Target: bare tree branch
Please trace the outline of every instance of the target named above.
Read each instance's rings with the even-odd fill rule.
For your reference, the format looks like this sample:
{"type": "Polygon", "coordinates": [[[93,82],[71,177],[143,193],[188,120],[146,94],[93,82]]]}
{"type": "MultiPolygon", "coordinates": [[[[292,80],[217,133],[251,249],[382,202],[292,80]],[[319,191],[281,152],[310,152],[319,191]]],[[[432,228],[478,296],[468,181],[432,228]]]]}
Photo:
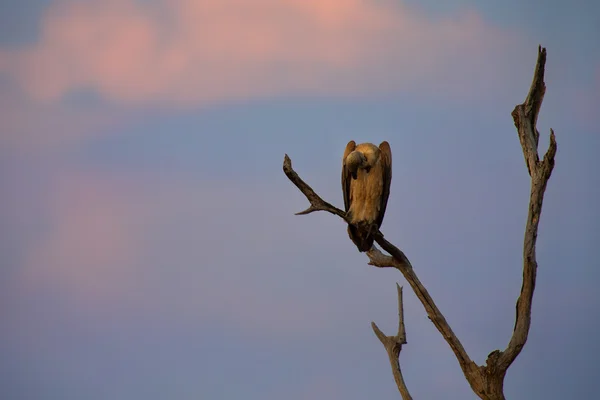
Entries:
{"type": "Polygon", "coordinates": [[[536,280],[537,266],[535,246],[545,190],[554,166],[557,147],[554,131],[551,129],[549,147],[542,161],[539,161],[538,150],[539,133],[535,125],[545,92],[544,73],[544,68],[546,60],[546,49],[539,47],[537,63],[531,88],[524,103],[516,106],[512,114],[516,126],[531,178],[531,186],[529,208],[525,232],[523,254],[523,283],[516,307],[516,321],[512,337],[505,351],[499,355],[498,368],[506,370],[520,353],[527,340],[531,321],[531,311],[533,294],[536,280]]]}
{"type": "MultiPolygon", "coordinates": [[[[477,366],[470,358],[461,343],[452,330],[444,317],[414,271],[410,262],[403,252],[384,238],[382,232],[378,231],[375,234],[375,241],[392,256],[387,256],[382,253],[374,246],[367,254],[370,260],[369,264],[379,267],[391,267],[399,269],[425,308],[429,318],[450,346],[458,360],[462,370],[469,381],[469,376],[479,372],[477,366]]],[[[284,158],[283,170],[286,175],[307,198],[312,205],[306,210],[296,215],[301,215],[316,211],[325,211],[339,216],[348,222],[346,214],[341,210],[324,201],[309,185],[305,183],[293,169],[290,158],[286,154],[284,158]]]]}
{"type": "Polygon", "coordinates": [[[371,324],[373,331],[384,346],[388,355],[394,378],[403,400],[413,400],[407,388],[403,378],[399,362],[399,356],[402,349],[402,345],[407,343],[404,322],[402,291],[402,287],[397,284],[398,300],[398,308],[399,320],[398,331],[395,336],[386,336],[373,321],[371,324]]]}
{"type": "Polygon", "coordinates": [[[376,235],[376,240],[378,244],[392,256],[385,255],[374,246],[367,254],[370,260],[369,264],[378,267],[390,267],[397,268],[403,275],[425,308],[429,318],[447,342],[456,356],[465,375],[471,374],[478,367],[471,359],[442,314],[414,271],[412,266],[402,251],[386,240],[382,236],[376,235]]]}
{"type": "MultiPolygon", "coordinates": [[[[384,238],[379,230],[375,235],[375,241],[392,256],[386,256],[374,247],[367,253],[370,259],[369,264],[379,267],[392,267],[400,270],[425,308],[430,319],[448,343],[455,354],[465,375],[473,373],[478,367],[469,357],[461,343],[452,330],[426,289],[422,284],[414,271],[410,262],[403,252],[384,238]]],[[[297,214],[304,214],[315,211],[325,211],[339,216],[347,222],[346,215],[343,211],[326,202],[314,192],[312,188],[301,179],[297,173],[293,170],[291,160],[286,154],[284,160],[283,169],[286,175],[307,198],[311,205],[307,210],[297,214]]]]}
{"type": "Polygon", "coordinates": [[[347,222],[350,222],[345,212],[325,201],[318,195],[314,191],[310,186],[303,181],[293,169],[291,160],[287,154],[284,155],[283,171],[286,175],[307,198],[310,203],[310,207],[303,211],[296,213],[296,215],[305,215],[317,211],[326,211],[339,216],[347,222]]]}
{"type": "MultiPolygon", "coordinates": [[[[549,147],[542,161],[539,161],[538,149],[539,135],[536,124],[545,91],[544,72],[546,57],[546,49],[538,47],[538,58],[530,91],[524,103],[515,107],[512,114],[522,147],[525,160],[531,179],[530,203],[525,232],[523,255],[523,281],[520,295],[517,301],[515,327],[510,341],[505,351],[495,350],[488,355],[485,366],[478,366],[472,361],[431,297],[418,278],[409,260],[403,252],[387,240],[379,230],[375,234],[375,240],[390,256],[384,254],[375,247],[368,251],[369,264],[381,268],[390,267],[397,268],[403,275],[423,305],[430,319],[452,349],[466,378],[474,392],[483,400],[504,400],[503,384],[506,371],[520,353],[527,340],[531,319],[531,308],[537,270],[535,247],[539,222],[545,190],[553,169],[557,146],[554,132],[551,130],[549,147]]],[[[337,215],[349,224],[346,213],[325,201],[313,191],[311,187],[304,182],[292,168],[291,159],[285,154],[283,169],[286,175],[310,201],[310,207],[297,215],[307,214],[316,211],[325,211],[337,215]]],[[[388,338],[373,323],[373,328],[377,336],[387,348],[388,338]]],[[[399,349],[397,354],[388,351],[393,369],[399,354],[399,349]]],[[[400,331],[395,340],[396,346],[402,346],[398,343],[400,336],[400,331]]]]}

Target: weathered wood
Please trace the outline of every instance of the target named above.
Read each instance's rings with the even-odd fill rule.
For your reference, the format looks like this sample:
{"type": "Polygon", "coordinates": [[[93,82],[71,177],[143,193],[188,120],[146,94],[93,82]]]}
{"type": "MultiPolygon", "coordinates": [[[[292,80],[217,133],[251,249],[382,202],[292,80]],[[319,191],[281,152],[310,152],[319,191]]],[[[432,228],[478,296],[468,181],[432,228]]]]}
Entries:
{"type": "Polygon", "coordinates": [[[306,210],[296,213],[296,215],[305,215],[317,211],[326,211],[338,216],[349,223],[349,219],[345,212],[325,201],[318,195],[314,191],[310,186],[303,181],[293,169],[291,160],[287,154],[284,155],[283,171],[286,175],[307,198],[311,204],[306,210]]]}
{"type": "Polygon", "coordinates": [[[548,181],[554,168],[557,145],[554,131],[550,129],[550,143],[542,161],[539,161],[538,150],[539,133],[536,127],[538,115],[546,89],[544,81],[544,68],[546,60],[546,49],[538,47],[538,58],[531,89],[524,103],[516,106],[512,114],[526,160],[531,178],[530,201],[525,231],[523,253],[523,282],[520,295],[516,305],[516,319],[513,334],[507,348],[500,355],[498,361],[498,368],[506,370],[520,353],[527,340],[531,321],[531,311],[533,294],[535,287],[537,269],[536,252],[535,248],[544,195],[548,181]]]}
{"type": "MultiPolygon", "coordinates": [[[[403,275],[423,305],[430,319],[453,351],[466,378],[474,392],[483,400],[504,400],[503,385],[507,369],[520,353],[527,340],[531,321],[531,308],[536,279],[537,265],[535,249],[539,222],[545,190],[553,169],[557,146],[555,135],[551,129],[549,148],[540,162],[538,152],[539,135],[536,124],[545,91],[544,74],[546,58],[546,49],[539,47],[537,61],[531,88],[524,103],[516,106],[512,114],[522,148],[526,164],[531,180],[529,210],[526,223],[523,253],[523,281],[521,291],[516,306],[516,318],[513,334],[505,351],[495,350],[488,355],[485,366],[479,366],[472,361],[424,286],[420,281],[409,260],[403,252],[387,240],[379,230],[375,234],[375,240],[389,255],[385,255],[374,246],[367,253],[369,264],[381,268],[390,267],[398,269],[403,275]]],[[[384,335],[374,322],[372,324],[373,330],[387,350],[395,379],[403,399],[411,399],[402,376],[398,360],[402,344],[406,343],[402,305],[402,294],[399,287],[399,328],[398,335],[391,337],[384,335]]],[[[325,201],[313,191],[311,187],[304,182],[292,168],[291,159],[285,154],[283,169],[286,175],[307,198],[311,206],[297,215],[307,214],[316,211],[325,211],[337,215],[349,223],[346,213],[325,201]]]]}
{"type": "Polygon", "coordinates": [[[374,332],[386,350],[392,370],[393,375],[399,391],[403,400],[413,400],[404,381],[399,362],[399,356],[402,349],[402,345],[407,343],[406,340],[406,334],[404,322],[402,288],[397,283],[398,303],[398,314],[399,319],[398,328],[398,333],[394,336],[386,336],[373,321],[371,324],[374,332]]]}
{"type": "Polygon", "coordinates": [[[410,262],[403,252],[388,241],[379,233],[376,237],[376,242],[392,256],[385,255],[374,246],[367,254],[369,258],[369,264],[380,268],[391,267],[398,269],[403,275],[423,305],[427,313],[429,318],[451,348],[455,355],[466,377],[477,370],[477,365],[471,360],[459,339],[455,334],[432,298],[416,274],[410,262]]]}

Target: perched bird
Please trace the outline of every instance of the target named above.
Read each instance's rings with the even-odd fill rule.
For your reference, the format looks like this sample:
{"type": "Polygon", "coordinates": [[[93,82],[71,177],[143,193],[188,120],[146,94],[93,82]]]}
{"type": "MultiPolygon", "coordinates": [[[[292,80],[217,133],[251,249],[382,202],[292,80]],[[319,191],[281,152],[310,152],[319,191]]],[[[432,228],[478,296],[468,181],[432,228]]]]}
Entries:
{"type": "Polygon", "coordinates": [[[349,217],[348,234],[360,252],[365,252],[371,249],[374,241],[373,233],[377,231],[381,226],[384,216],[389,195],[392,175],[392,158],[390,146],[387,141],[382,142],[378,147],[370,143],[364,143],[357,145],[353,140],[347,144],[343,157],[342,176],[342,184],[345,210],[349,217]]]}

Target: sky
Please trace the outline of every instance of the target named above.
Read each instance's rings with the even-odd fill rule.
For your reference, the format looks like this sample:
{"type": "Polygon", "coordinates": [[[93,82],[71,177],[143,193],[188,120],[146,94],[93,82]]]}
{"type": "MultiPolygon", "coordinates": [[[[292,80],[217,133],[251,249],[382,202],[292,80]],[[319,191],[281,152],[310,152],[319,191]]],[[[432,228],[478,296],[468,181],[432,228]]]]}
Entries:
{"type": "Polygon", "coordinates": [[[0,395],[7,400],[320,399],[399,398],[384,350],[369,326],[373,320],[389,335],[397,324],[395,283],[403,284],[407,342],[400,357],[407,386],[415,399],[475,399],[451,351],[398,271],[373,268],[351,243],[340,218],[324,213],[296,216],[308,203],[280,170],[287,152],[297,172],[326,200],[341,207],[340,167],[345,143],[389,141],[393,154],[393,182],[382,233],[408,255],[414,268],[473,360],[481,365],[492,350],[505,348],[511,336],[522,271],[522,244],[530,181],[510,112],[528,94],[539,44],[547,48],[546,94],[538,122],[541,154],[546,151],[550,127],[557,133],[556,165],[547,190],[537,239],[538,275],[529,341],[507,373],[504,393],[511,399],[588,398],[597,391],[600,315],[598,247],[600,243],[600,113],[600,5],[592,0],[495,2],[412,0],[25,0],[0,1],[0,395]]]}

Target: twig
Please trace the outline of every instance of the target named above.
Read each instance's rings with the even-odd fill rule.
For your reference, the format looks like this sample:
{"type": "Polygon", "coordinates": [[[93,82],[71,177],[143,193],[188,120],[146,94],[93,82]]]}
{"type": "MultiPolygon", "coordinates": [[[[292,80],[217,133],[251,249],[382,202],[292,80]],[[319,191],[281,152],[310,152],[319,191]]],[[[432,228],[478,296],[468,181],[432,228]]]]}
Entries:
{"type": "Polygon", "coordinates": [[[394,378],[403,400],[413,400],[408,390],[404,381],[399,363],[399,356],[402,349],[402,345],[407,343],[406,340],[406,333],[404,323],[403,303],[402,294],[402,288],[397,283],[398,303],[398,317],[399,319],[397,335],[393,336],[386,336],[378,327],[375,322],[371,323],[373,331],[384,346],[388,355],[394,378]]]}
{"type": "Polygon", "coordinates": [[[296,213],[296,215],[305,215],[317,211],[326,211],[339,216],[347,222],[350,222],[345,212],[325,201],[318,195],[314,191],[310,186],[303,181],[293,169],[291,160],[287,154],[284,155],[283,170],[286,175],[307,198],[310,203],[310,207],[303,211],[296,213]]]}

